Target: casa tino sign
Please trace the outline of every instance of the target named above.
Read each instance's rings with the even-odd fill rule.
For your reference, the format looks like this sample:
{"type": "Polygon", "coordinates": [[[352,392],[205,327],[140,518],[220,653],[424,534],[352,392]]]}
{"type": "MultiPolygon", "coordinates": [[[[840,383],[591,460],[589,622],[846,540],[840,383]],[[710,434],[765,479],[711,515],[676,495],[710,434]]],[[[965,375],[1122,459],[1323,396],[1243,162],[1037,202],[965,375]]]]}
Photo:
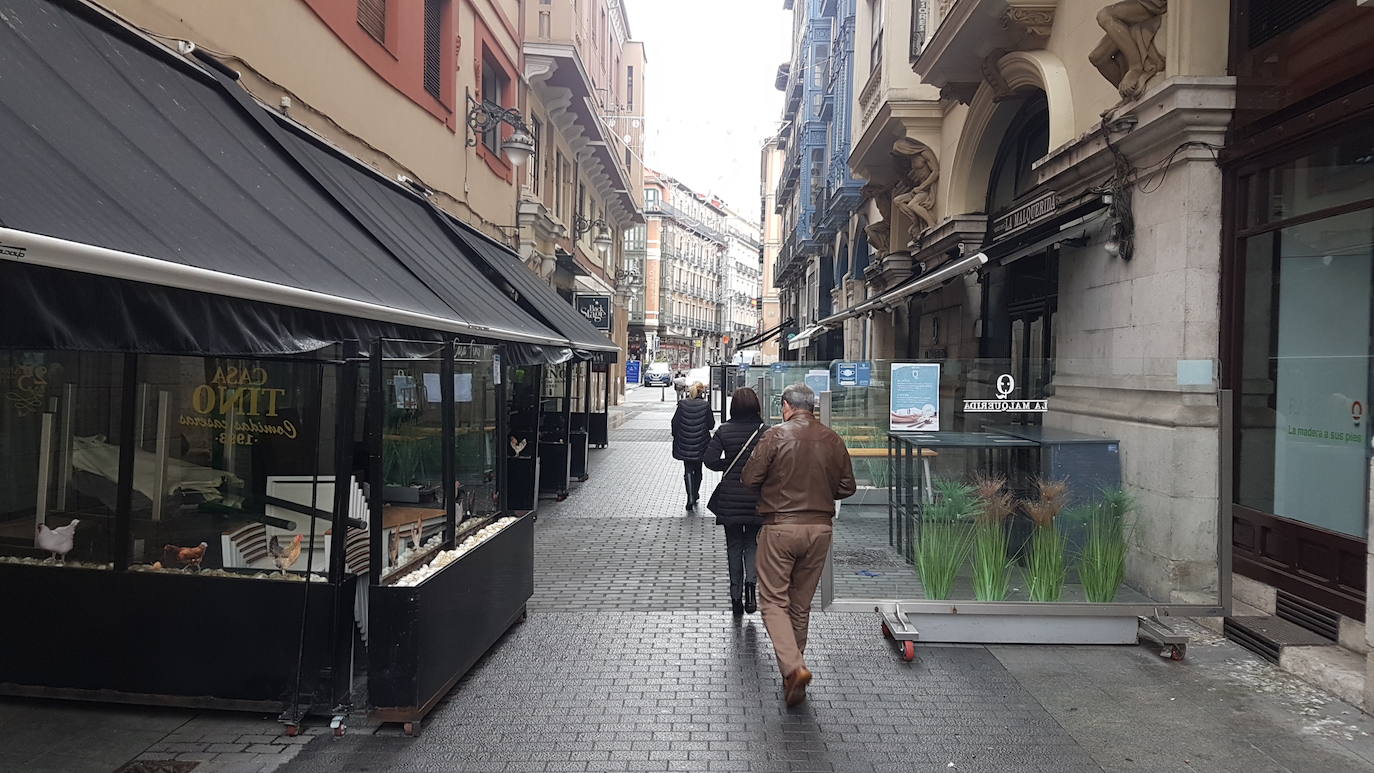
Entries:
{"type": "Polygon", "coordinates": [[[1043,413],[1047,411],[1047,399],[1014,400],[1009,398],[1016,388],[1015,380],[1011,374],[1001,374],[996,381],[997,400],[964,400],[964,413],[1043,413]]]}

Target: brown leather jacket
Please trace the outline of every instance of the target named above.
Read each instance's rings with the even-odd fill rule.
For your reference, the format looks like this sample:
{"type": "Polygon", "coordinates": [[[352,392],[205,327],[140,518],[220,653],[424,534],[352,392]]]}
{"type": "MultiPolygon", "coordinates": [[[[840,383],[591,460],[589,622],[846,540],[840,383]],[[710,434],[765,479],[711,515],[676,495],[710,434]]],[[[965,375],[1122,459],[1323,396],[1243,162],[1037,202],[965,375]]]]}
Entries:
{"type": "Polygon", "coordinates": [[[741,478],[743,484],[762,487],[757,509],[766,523],[830,523],[834,515],[834,500],[847,498],[855,493],[856,485],[850,457],[842,438],[807,412],[798,412],[791,420],[770,428],[759,441],[743,470],[741,478]]]}

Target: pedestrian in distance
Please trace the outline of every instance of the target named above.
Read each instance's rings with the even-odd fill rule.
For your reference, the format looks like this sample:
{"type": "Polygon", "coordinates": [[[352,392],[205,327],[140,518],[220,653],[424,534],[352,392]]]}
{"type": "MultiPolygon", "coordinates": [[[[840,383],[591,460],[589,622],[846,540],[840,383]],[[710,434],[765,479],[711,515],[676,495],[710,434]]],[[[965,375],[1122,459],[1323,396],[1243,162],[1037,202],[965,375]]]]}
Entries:
{"type": "Polygon", "coordinates": [[[694,511],[698,502],[702,477],[702,464],[715,422],[709,401],[705,400],[706,387],[698,381],[689,387],[687,398],[678,402],[671,424],[673,443],[673,458],[684,463],[684,479],[687,497],[686,510],[694,511]]]}
{"type": "Polygon", "coordinates": [[[704,460],[706,468],[724,473],[707,503],[707,509],[716,516],[716,523],[723,527],[725,533],[731,607],[735,616],[757,612],[755,562],[758,533],[763,520],[757,511],[759,491],[740,482],[743,469],[766,427],[762,420],[759,399],[751,388],[739,388],[731,394],[730,419],[719,427],[708,444],[704,460]]]}
{"type": "Polygon", "coordinates": [[[688,385],[684,373],[679,369],[675,374],[672,380],[676,395],[676,399],[680,401],[683,399],[688,388],[688,385]]]}
{"type": "Polygon", "coordinates": [[[816,393],[803,383],[786,387],[781,397],[784,422],[767,429],[743,469],[741,483],[761,488],[758,508],[764,522],[758,539],[757,578],[761,615],[772,642],[784,682],[784,698],[789,707],[803,702],[812,676],[804,661],[811,605],[831,543],[835,501],[855,494],[856,486],[850,456],[842,438],[815,418],[816,393]]]}

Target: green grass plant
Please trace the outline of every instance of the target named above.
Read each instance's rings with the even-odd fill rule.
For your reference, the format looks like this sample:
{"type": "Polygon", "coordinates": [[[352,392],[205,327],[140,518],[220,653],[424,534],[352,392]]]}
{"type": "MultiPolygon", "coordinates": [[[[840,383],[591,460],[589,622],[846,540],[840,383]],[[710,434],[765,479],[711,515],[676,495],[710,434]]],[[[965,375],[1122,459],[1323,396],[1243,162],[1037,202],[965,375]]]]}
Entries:
{"type": "Polygon", "coordinates": [[[1134,498],[1122,489],[1105,491],[1101,501],[1095,504],[1088,514],[1084,544],[1079,559],[1079,578],[1089,602],[1113,602],[1124,577],[1126,547],[1125,518],[1135,507],[1134,498]]]}
{"type": "Polygon", "coordinates": [[[1044,527],[1036,526],[1031,537],[1026,565],[1029,582],[1030,599],[1034,601],[1051,602],[1060,600],[1067,575],[1068,563],[1067,537],[1054,527],[1044,527]]]}
{"type": "Polygon", "coordinates": [[[973,534],[969,519],[974,511],[971,504],[971,490],[954,482],[937,480],[934,487],[941,492],[938,499],[924,507],[914,557],[926,596],[930,599],[949,599],[958,572],[967,562],[972,548],[973,534]]]}
{"type": "Polygon", "coordinates": [[[973,583],[975,599],[982,601],[994,601],[1005,600],[1009,592],[1013,560],[1010,554],[1010,531],[1006,522],[988,519],[984,519],[975,526],[974,531],[972,557],[973,583]]]}

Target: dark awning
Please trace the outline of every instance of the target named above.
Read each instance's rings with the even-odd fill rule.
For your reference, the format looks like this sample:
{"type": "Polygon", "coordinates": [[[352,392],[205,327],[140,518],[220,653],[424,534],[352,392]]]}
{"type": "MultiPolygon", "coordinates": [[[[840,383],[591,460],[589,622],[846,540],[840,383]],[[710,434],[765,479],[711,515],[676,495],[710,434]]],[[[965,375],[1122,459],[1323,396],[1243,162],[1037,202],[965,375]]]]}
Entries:
{"type": "MultiPolygon", "coordinates": [[[[503,298],[473,265],[463,262],[456,239],[444,248],[445,229],[431,216],[428,230],[422,224],[427,205],[411,206],[380,188],[356,185],[358,172],[336,155],[317,160],[320,173],[313,176],[258,118],[266,113],[189,62],[78,4],[69,7],[36,0],[0,0],[6,24],[0,24],[0,226],[17,250],[0,251],[0,258],[131,281],[131,288],[158,285],[472,337],[508,341],[566,351],[570,342],[503,298]]],[[[218,345],[247,351],[261,346],[246,330],[221,332],[218,345]]],[[[282,351],[305,351],[319,341],[292,341],[289,329],[278,336],[282,351]]],[[[148,318],[135,327],[155,339],[163,334],[148,318]]]]}
{"type": "Polygon", "coordinates": [[[739,342],[736,346],[736,351],[747,349],[748,347],[765,343],[781,333],[783,329],[795,322],[794,318],[787,318],[776,326],[743,341],[739,342]]]}
{"type": "Polygon", "coordinates": [[[517,300],[521,306],[560,334],[571,340],[574,345],[595,360],[615,362],[620,348],[597,329],[549,285],[527,269],[515,253],[464,223],[448,217],[447,222],[471,249],[505,280],[518,295],[517,300]]]}

